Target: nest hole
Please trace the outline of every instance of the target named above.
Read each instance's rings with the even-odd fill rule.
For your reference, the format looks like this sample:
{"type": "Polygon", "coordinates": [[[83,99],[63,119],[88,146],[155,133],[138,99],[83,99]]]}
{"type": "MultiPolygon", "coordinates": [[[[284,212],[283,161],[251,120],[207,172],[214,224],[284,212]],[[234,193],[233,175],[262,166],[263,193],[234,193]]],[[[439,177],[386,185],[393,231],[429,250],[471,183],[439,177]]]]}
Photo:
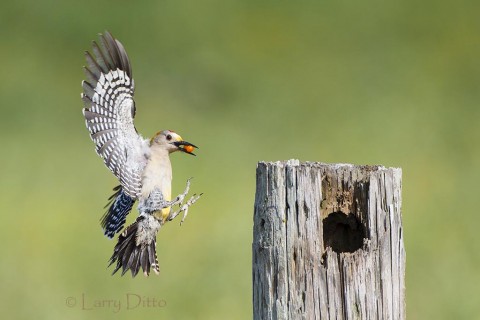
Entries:
{"type": "Polygon", "coordinates": [[[357,217],[351,214],[346,214],[340,211],[329,214],[323,221],[323,238],[325,247],[331,247],[333,251],[338,253],[343,252],[354,252],[361,248],[366,237],[366,231],[365,227],[357,217]]]}

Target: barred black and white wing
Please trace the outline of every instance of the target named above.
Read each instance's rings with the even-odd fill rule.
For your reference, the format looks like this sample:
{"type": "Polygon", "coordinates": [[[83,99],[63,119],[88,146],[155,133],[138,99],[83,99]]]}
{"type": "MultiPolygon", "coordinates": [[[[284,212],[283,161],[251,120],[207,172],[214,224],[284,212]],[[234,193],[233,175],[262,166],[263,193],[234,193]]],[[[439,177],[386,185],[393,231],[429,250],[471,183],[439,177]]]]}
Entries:
{"type": "Polygon", "coordinates": [[[126,52],[122,44],[108,32],[104,34],[99,36],[99,45],[93,41],[93,56],[86,51],[87,66],[83,68],[88,79],[82,83],[83,89],[82,97],[85,106],[83,112],[90,135],[95,144],[97,154],[103,158],[105,164],[118,178],[124,192],[133,199],[137,199],[141,189],[141,174],[145,166],[149,143],[140,136],[134,126],[133,120],[135,115],[135,104],[133,99],[134,89],[131,66],[126,52]]]}

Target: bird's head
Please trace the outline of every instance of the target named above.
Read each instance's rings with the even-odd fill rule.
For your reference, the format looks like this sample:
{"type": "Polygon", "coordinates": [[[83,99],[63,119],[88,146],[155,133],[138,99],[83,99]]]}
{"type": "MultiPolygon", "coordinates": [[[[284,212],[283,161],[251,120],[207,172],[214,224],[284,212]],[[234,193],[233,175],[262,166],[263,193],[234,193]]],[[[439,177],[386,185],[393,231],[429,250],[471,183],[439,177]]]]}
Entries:
{"type": "Polygon", "coordinates": [[[157,146],[166,149],[170,153],[177,151],[181,151],[194,156],[193,150],[198,147],[190,143],[183,140],[182,137],[173,131],[169,130],[162,130],[164,131],[157,132],[151,140],[150,142],[151,146],[157,146]]]}

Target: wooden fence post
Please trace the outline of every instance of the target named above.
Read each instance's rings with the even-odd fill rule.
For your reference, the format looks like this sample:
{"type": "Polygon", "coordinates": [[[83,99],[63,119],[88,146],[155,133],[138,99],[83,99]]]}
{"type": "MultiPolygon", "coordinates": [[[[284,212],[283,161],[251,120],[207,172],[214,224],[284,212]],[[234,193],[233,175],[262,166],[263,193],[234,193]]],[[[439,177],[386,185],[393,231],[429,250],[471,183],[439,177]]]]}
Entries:
{"type": "Polygon", "coordinates": [[[254,319],[405,319],[405,255],[401,217],[401,169],[378,166],[357,166],[346,164],[300,163],[296,159],[283,162],[259,162],[257,168],[257,186],[255,200],[253,245],[253,305],[254,319]]]}

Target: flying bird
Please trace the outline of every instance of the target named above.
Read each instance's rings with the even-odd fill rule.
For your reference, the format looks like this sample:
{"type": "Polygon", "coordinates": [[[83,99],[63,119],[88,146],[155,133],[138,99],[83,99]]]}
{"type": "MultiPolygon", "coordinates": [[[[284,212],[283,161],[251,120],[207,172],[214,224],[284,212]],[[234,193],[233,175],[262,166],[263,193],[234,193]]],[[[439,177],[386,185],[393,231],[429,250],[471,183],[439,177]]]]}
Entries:
{"type": "Polygon", "coordinates": [[[191,155],[197,147],[186,141],[177,133],[171,130],[158,131],[151,139],[145,139],[137,131],[133,122],[136,112],[134,97],[134,83],[131,64],[123,45],[107,31],[99,36],[99,43],[93,42],[92,47],[93,55],[86,50],[85,54],[87,65],[83,68],[87,79],[82,82],[83,91],[81,95],[84,105],[83,113],[88,131],[95,145],[96,153],[100,156],[107,167],[116,177],[120,184],[114,189],[115,193],[109,198],[106,212],[100,221],[106,237],[112,238],[123,229],[127,216],[137,201],[139,214],[135,222],[126,228],[119,236],[109,265],[116,264],[113,274],[122,268],[122,275],[129,271],[134,278],[141,269],[147,277],[151,269],[158,274],[159,268],[156,252],[156,239],[158,231],[166,222],[170,221],[183,212],[182,222],[186,217],[189,207],[199,199],[202,194],[194,195],[186,201],[191,179],[187,180],[185,191],[172,200],[172,169],[169,154],[179,151],[191,155]]]}

